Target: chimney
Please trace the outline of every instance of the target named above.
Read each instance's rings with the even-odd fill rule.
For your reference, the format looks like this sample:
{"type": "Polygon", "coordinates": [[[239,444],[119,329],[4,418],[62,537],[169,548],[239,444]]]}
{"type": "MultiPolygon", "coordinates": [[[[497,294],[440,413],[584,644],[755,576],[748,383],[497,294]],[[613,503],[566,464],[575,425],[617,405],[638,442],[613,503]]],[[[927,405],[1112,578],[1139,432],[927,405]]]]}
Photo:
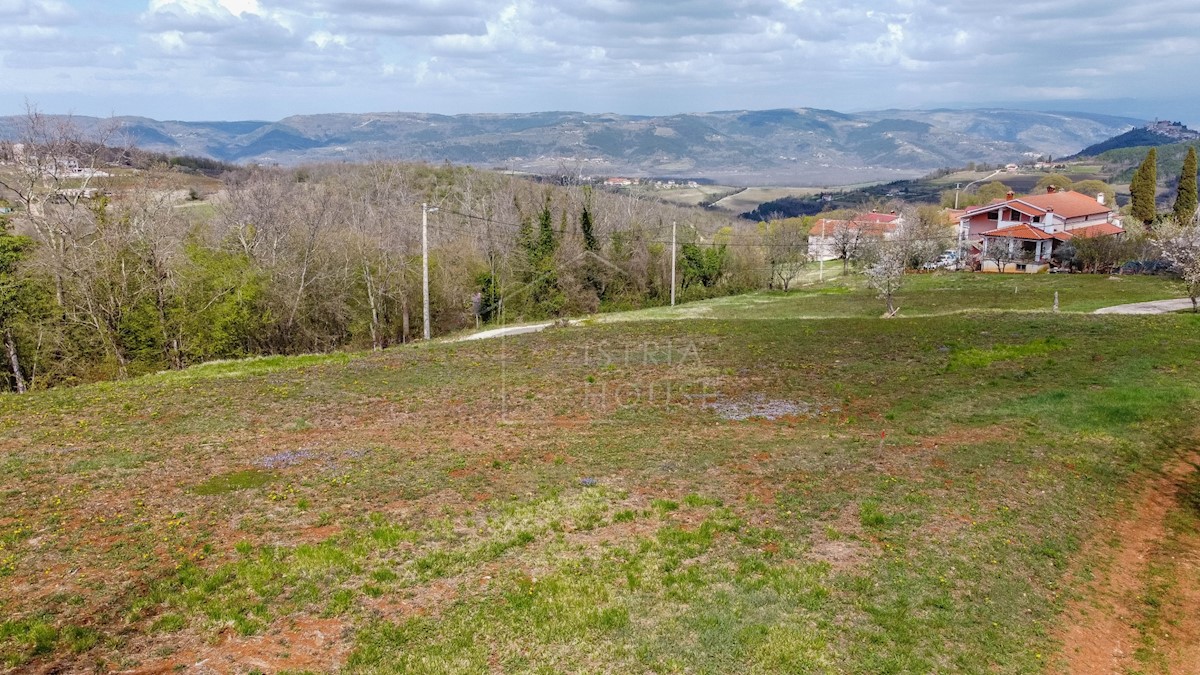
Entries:
{"type": "Polygon", "coordinates": [[[1046,208],[1046,214],[1044,220],[1044,230],[1051,233],[1055,232],[1054,225],[1054,211],[1053,207],[1046,208]]]}
{"type": "Polygon", "coordinates": [[[1053,194],[1057,192],[1058,188],[1056,185],[1051,184],[1047,186],[1047,194],[1053,194]]]}
{"type": "Polygon", "coordinates": [[[1106,198],[1105,193],[1099,192],[1096,197],[1097,201],[1100,205],[1106,205],[1106,198]]]}
{"type": "Polygon", "coordinates": [[[1014,199],[1015,195],[1015,193],[1011,190],[1006,193],[1006,200],[1010,201],[1014,199]]]}

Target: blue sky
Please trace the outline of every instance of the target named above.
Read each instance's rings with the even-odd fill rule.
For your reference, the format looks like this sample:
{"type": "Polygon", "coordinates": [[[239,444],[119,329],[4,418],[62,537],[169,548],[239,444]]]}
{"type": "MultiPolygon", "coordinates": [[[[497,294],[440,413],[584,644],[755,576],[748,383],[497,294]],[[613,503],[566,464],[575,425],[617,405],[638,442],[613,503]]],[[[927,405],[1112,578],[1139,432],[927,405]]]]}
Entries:
{"type": "Polygon", "coordinates": [[[141,115],[162,119],[277,119],[296,113],[411,111],[447,113],[564,110],[648,114],[785,107],[817,107],[848,111],[893,108],[1013,106],[1059,110],[1087,110],[1176,119],[1200,127],[1200,88],[1194,84],[1200,61],[1200,14],[1193,0],[1012,0],[1004,3],[932,0],[441,0],[0,0],[0,115],[22,113],[27,101],[50,113],[141,115]]]}

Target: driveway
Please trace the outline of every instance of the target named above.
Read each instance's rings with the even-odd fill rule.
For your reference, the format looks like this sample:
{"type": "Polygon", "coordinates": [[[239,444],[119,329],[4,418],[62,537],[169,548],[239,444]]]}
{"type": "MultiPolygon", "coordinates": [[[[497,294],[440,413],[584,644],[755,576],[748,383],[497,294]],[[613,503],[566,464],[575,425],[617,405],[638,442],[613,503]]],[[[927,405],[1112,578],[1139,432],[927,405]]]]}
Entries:
{"type": "MultiPolygon", "coordinates": [[[[487,339],[539,332],[555,325],[556,322],[543,322],[545,323],[532,324],[509,327],[490,329],[455,339],[454,342],[487,339]]],[[[568,322],[569,325],[575,322],[568,322]]]]}
{"type": "Polygon", "coordinates": [[[1189,298],[1165,300],[1135,303],[1106,307],[1095,310],[1095,314],[1156,314],[1169,313],[1192,308],[1192,303],[1189,298]]]}

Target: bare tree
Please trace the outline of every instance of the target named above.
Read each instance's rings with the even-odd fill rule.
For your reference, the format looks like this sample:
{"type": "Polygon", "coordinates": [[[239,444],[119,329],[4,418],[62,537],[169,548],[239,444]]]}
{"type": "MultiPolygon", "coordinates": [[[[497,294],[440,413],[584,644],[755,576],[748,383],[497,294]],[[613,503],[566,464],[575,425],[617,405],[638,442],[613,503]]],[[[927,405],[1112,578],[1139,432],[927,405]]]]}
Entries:
{"type": "Polygon", "coordinates": [[[171,314],[177,292],[175,271],[186,234],[186,223],[178,214],[176,207],[182,198],[175,190],[171,180],[173,172],[166,167],[157,167],[141,177],[120,212],[119,217],[127,223],[131,257],[137,260],[143,268],[147,292],[152,296],[161,339],[164,359],[173,369],[184,368],[182,328],[171,314]]]}
{"type": "Polygon", "coordinates": [[[1023,246],[1023,241],[1010,235],[1003,236],[991,236],[985,237],[984,249],[981,255],[981,260],[993,262],[997,268],[997,272],[1004,273],[1009,264],[1019,263],[1028,260],[1029,255],[1023,246]]]}
{"type": "Polygon", "coordinates": [[[837,222],[830,234],[830,248],[843,261],[843,274],[847,273],[850,261],[860,259],[863,254],[867,244],[865,231],[858,222],[842,220],[837,222]]]}
{"type": "Polygon", "coordinates": [[[118,377],[127,377],[130,359],[127,346],[121,335],[124,322],[149,288],[146,260],[135,251],[136,239],[127,219],[115,216],[103,200],[92,208],[91,230],[85,234],[81,232],[64,251],[61,270],[66,278],[61,291],[68,321],[89,328],[110,357],[115,361],[118,377]]]}
{"type": "Polygon", "coordinates": [[[927,263],[933,262],[945,251],[953,246],[955,241],[953,225],[947,222],[940,208],[932,206],[905,207],[893,239],[903,248],[905,263],[909,269],[919,269],[927,263]]]}
{"type": "Polygon", "coordinates": [[[1074,249],[1074,260],[1078,261],[1085,273],[1109,273],[1115,271],[1128,257],[1136,244],[1134,233],[1120,233],[1122,234],[1086,237],[1076,236],[1067,245],[1074,249]]]}
{"type": "Polygon", "coordinates": [[[398,338],[406,341],[410,322],[408,297],[413,275],[412,259],[417,245],[415,227],[411,221],[416,211],[416,199],[401,166],[378,162],[344,174],[344,179],[348,184],[336,190],[346,196],[345,213],[350,230],[352,253],[363,284],[369,315],[369,326],[372,348],[379,351],[390,343],[392,314],[398,312],[401,323],[398,338]]]}
{"type": "Polygon", "coordinates": [[[86,136],[70,117],[44,115],[33,105],[27,103],[25,115],[21,119],[17,141],[7,145],[6,153],[12,157],[11,169],[0,173],[0,186],[10,193],[20,207],[16,219],[18,230],[23,227],[35,236],[41,246],[49,249],[50,271],[56,287],[55,297],[60,307],[64,304],[62,266],[68,249],[80,234],[79,223],[90,219],[80,213],[97,193],[95,182],[106,173],[102,169],[104,155],[113,153],[109,145],[116,136],[119,127],[114,123],[103,124],[86,136]]]}
{"type": "Polygon", "coordinates": [[[279,172],[255,168],[229,178],[223,200],[217,201],[217,222],[222,238],[235,242],[244,254],[264,267],[271,268],[277,264],[286,238],[286,228],[283,214],[288,198],[288,185],[282,178],[279,172]]]}
{"type": "Polygon", "coordinates": [[[777,286],[784,291],[788,290],[791,282],[807,262],[807,239],[800,219],[792,219],[772,218],[760,225],[765,251],[766,261],[770,270],[770,280],[769,285],[772,289],[777,286]]]}

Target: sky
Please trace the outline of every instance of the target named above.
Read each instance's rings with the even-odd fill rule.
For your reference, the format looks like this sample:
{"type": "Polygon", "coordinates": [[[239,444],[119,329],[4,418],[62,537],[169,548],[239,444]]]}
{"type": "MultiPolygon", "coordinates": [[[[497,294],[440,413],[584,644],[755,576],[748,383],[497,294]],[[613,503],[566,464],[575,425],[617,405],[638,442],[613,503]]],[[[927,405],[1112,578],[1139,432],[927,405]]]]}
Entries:
{"type": "Polygon", "coordinates": [[[0,115],[21,113],[31,104],[44,112],[186,120],[276,120],[294,114],[401,111],[451,114],[559,110],[653,115],[724,110],[814,107],[850,112],[891,108],[994,107],[1101,112],[1177,120],[1200,128],[1200,15],[1195,0],[731,0],[43,0],[0,0],[0,115]]]}

